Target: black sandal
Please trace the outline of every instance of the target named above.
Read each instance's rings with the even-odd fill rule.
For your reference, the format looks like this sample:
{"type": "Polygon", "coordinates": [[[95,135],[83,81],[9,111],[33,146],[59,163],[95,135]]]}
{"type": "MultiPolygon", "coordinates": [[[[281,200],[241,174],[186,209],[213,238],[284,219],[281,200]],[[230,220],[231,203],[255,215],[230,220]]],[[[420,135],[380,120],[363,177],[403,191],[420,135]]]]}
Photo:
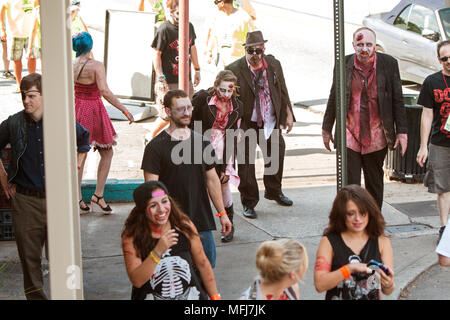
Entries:
{"type": "Polygon", "coordinates": [[[79,206],[80,210],[81,210],[86,213],[90,211],[90,207],[86,204],[83,201],[84,200],[80,200],[79,202],[79,206]],[[81,205],[82,201],[83,202],[83,203],[85,206],[86,207],[82,207],[81,205]]]}
{"type": "Polygon", "coordinates": [[[91,199],[91,201],[100,207],[100,208],[104,214],[110,214],[112,211],[111,207],[108,204],[106,207],[102,207],[99,203],[100,200],[104,198],[102,197],[104,196],[100,197],[95,194],[93,194],[97,199],[97,201],[91,199]]]}

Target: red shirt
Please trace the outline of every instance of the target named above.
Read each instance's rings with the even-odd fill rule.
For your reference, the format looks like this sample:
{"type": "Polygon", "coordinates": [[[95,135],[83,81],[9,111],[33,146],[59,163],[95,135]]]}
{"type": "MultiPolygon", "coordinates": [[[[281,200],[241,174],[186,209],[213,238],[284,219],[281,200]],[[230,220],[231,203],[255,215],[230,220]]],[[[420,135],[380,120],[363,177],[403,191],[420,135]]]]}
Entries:
{"type": "Polygon", "coordinates": [[[385,136],[379,110],[377,91],[377,82],[376,67],[377,57],[374,55],[373,61],[365,65],[360,64],[355,55],[354,60],[354,66],[352,76],[350,106],[347,114],[346,127],[347,147],[358,153],[365,154],[375,152],[381,150],[387,146],[387,142],[385,136]],[[367,91],[370,116],[370,135],[371,137],[369,146],[363,146],[360,141],[360,99],[363,88],[364,78],[360,73],[361,70],[366,76],[373,70],[368,79],[367,91]]]}

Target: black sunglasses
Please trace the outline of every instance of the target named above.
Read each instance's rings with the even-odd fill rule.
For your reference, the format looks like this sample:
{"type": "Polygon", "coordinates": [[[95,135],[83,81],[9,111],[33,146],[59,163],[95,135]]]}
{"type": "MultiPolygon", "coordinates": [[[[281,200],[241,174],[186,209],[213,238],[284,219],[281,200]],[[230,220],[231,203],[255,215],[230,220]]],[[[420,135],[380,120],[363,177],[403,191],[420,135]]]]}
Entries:
{"type": "Polygon", "coordinates": [[[259,48],[253,49],[255,48],[249,48],[246,50],[248,54],[252,55],[256,53],[257,54],[259,55],[260,54],[263,52],[263,49],[259,48]]]}
{"type": "Polygon", "coordinates": [[[449,56],[446,56],[439,58],[441,61],[446,62],[447,62],[447,61],[450,57],[449,56]]]}

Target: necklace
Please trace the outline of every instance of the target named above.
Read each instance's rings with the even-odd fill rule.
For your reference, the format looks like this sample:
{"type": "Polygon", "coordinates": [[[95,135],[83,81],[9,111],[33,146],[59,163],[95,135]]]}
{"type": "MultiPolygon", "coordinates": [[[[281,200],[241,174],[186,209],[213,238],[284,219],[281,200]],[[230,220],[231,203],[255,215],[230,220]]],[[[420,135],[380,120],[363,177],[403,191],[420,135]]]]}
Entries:
{"type": "Polygon", "coordinates": [[[444,72],[442,70],[443,79],[445,83],[447,89],[449,89],[446,81],[444,72]]]}

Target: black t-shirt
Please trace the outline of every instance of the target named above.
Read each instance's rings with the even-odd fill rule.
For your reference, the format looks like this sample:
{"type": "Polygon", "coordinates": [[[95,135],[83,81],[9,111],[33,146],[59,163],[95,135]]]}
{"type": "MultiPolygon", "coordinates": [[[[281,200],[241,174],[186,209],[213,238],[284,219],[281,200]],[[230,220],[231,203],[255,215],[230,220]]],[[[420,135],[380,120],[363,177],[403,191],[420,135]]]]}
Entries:
{"type": "MultiPolygon", "coordinates": [[[[167,83],[178,83],[178,72],[179,74],[178,63],[179,55],[178,26],[176,26],[169,21],[165,21],[156,31],[155,36],[151,46],[156,49],[162,52],[161,58],[162,60],[162,67],[167,83]]],[[[196,36],[193,25],[189,22],[189,56],[191,53],[191,46],[196,44],[195,43],[196,36]]],[[[189,60],[189,70],[190,68],[190,58],[189,60]]],[[[191,80],[191,73],[189,77],[191,80]]]]}
{"type": "Polygon", "coordinates": [[[209,142],[204,140],[203,136],[191,130],[191,135],[189,139],[183,140],[175,140],[164,130],[148,143],[145,149],[141,169],[159,176],[159,180],[164,183],[168,189],[170,196],[174,198],[183,210],[190,218],[199,231],[217,230],[207,191],[206,182],[206,171],[215,167],[216,160],[214,150],[209,142]]]}
{"type": "Polygon", "coordinates": [[[450,113],[450,88],[447,87],[446,82],[450,85],[450,77],[445,75],[445,82],[442,71],[433,74],[427,77],[424,82],[421,89],[417,103],[427,108],[433,108],[433,118],[431,134],[431,143],[435,145],[446,147],[450,147],[450,132],[445,130],[444,128],[450,113]]]}
{"type": "Polygon", "coordinates": [[[173,246],[163,253],[160,261],[157,265],[151,278],[140,288],[132,287],[132,300],[142,300],[146,299],[148,294],[152,294],[155,300],[207,300],[208,296],[202,282],[200,277],[195,269],[193,259],[190,252],[191,246],[189,239],[182,233],[177,230],[178,238],[177,244],[173,246]]]}

